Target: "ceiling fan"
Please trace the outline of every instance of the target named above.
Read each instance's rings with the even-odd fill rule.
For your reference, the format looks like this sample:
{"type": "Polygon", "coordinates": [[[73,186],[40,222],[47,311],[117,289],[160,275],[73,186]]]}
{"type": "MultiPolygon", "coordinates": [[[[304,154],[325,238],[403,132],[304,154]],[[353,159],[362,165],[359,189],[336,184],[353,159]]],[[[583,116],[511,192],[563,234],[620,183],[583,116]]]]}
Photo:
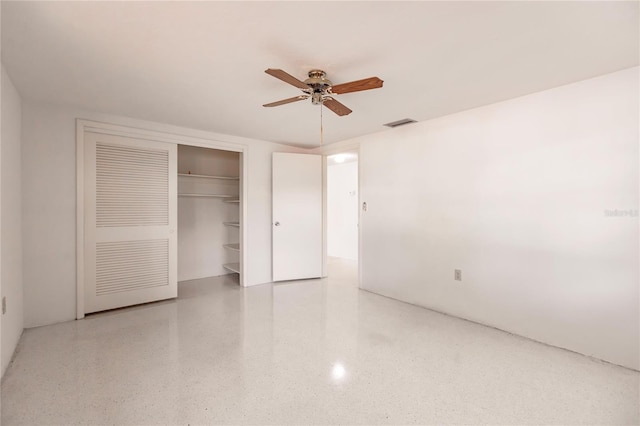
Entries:
{"type": "Polygon", "coordinates": [[[273,107],[311,98],[313,105],[323,105],[338,115],[342,116],[350,114],[352,110],[336,100],[332,95],[336,95],[360,91],[383,87],[383,81],[377,77],[372,77],[364,79],[336,85],[326,78],[326,73],[321,70],[315,69],[308,72],[308,77],[304,82],[282,70],[270,68],[264,71],[268,74],[294,86],[302,90],[303,94],[294,97],[263,105],[265,107],[273,107]]]}

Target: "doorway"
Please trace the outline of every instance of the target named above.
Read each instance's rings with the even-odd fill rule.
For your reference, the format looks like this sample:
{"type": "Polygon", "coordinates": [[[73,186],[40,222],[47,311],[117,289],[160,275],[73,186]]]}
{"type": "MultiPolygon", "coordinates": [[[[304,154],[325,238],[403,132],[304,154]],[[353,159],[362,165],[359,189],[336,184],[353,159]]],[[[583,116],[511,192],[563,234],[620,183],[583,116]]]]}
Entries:
{"type": "Polygon", "coordinates": [[[358,284],[359,232],[359,194],[358,171],[358,154],[355,150],[329,155],[326,162],[327,194],[327,275],[333,278],[344,279],[358,284]]]}
{"type": "Polygon", "coordinates": [[[179,144],[177,152],[178,190],[178,261],[177,274],[179,282],[229,275],[239,283],[240,277],[239,259],[241,254],[240,231],[241,233],[240,206],[241,202],[240,185],[241,153],[232,151],[179,144]]]}

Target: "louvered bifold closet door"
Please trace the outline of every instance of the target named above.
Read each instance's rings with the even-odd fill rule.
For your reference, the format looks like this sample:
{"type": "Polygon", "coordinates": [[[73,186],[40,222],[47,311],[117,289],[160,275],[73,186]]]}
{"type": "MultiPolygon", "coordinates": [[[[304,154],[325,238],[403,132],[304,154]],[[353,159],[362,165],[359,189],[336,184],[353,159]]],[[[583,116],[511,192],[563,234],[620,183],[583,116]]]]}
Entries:
{"type": "Polygon", "coordinates": [[[177,145],[160,142],[86,132],[85,143],[85,313],[89,313],[159,300],[177,297],[177,145]]]}

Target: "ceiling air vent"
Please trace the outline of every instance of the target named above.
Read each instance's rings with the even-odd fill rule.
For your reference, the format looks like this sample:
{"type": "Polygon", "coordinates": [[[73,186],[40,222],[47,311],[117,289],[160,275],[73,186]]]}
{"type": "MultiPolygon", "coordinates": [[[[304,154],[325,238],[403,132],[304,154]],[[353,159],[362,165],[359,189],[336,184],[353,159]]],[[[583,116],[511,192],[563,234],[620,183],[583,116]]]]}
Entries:
{"type": "Polygon", "coordinates": [[[417,121],[415,120],[407,118],[406,118],[400,120],[384,124],[384,126],[390,127],[393,128],[412,123],[414,123],[417,121]]]}

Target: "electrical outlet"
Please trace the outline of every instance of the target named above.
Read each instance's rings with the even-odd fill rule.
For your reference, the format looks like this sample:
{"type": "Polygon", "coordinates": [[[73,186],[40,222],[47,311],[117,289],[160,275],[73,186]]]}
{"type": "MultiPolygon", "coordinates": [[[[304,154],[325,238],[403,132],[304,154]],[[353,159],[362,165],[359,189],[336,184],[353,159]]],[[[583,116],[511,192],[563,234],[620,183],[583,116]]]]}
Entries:
{"type": "Polygon", "coordinates": [[[2,314],[4,315],[6,312],[6,296],[3,296],[2,299],[2,314]]]}
{"type": "Polygon", "coordinates": [[[462,271],[459,269],[455,269],[454,272],[454,280],[458,281],[462,281],[462,271]]]}

